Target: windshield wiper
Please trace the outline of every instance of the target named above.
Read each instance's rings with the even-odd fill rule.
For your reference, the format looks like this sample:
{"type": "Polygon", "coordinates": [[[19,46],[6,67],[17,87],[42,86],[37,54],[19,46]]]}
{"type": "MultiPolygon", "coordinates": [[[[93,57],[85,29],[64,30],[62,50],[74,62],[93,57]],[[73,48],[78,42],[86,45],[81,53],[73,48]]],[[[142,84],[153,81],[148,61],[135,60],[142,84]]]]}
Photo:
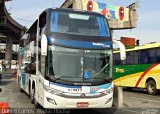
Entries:
{"type": "Polygon", "coordinates": [[[108,67],[109,63],[105,65],[100,71],[93,75],[93,76],[97,76],[98,75],[107,67],[108,67]]]}
{"type": "MultiPolygon", "coordinates": [[[[68,76],[59,76],[58,78],[54,78],[53,81],[55,81],[56,82],[57,80],[59,80],[64,77],[64,78],[73,78],[73,77],[68,77],[68,76]]],[[[74,78],[75,78],[75,77],[74,78]]],[[[77,77],[78,78],[78,77],[77,77]]]]}
{"type": "Polygon", "coordinates": [[[53,82],[54,80],[56,83],[56,81],[61,79],[61,78],[65,76],[59,76],[58,78],[54,78],[53,82]]]}
{"type": "Polygon", "coordinates": [[[56,81],[62,78],[63,77],[65,76],[60,76],[57,78],[55,78],[55,75],[46,75],[47,78],[55,82],[56,81]]]}
{"type": "Polygon", "coordinates": [[[104,78],[105,82],[111,83],[110,82],[112,81],[112,77],[108,77],[110,78],[104,78]]]}

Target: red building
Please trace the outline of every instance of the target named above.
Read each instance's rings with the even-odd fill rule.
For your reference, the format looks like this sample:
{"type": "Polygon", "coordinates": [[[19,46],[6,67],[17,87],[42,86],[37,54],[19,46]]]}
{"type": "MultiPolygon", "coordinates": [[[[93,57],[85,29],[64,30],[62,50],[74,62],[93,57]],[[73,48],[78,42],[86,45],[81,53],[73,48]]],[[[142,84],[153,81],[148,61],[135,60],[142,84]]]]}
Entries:
{"type": "Polygon", "coordinates": [[[120,41],[126,46],[135,46],[136,45],[135,42],[136,44],[136,39],[135,38],[125,37],[121,37],[121,40],[120,41]]]}

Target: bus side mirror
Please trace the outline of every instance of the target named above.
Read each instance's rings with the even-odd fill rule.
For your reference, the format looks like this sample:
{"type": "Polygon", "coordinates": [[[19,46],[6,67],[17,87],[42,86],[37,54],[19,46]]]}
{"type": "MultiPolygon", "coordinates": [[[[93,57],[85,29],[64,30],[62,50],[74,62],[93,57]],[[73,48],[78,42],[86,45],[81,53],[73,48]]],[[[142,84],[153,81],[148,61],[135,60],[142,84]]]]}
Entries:
{"type": "Polygon", "coordinates": [[[24,71],[25,69],[25,73],[29,73],[34,74],[36,73],[36,63],[26,63],[25,66],[24,71]]]}
{"type": "Polygon", "coordinates": [[[30,63],[25,63],[25,65],[24,69],[26,73],[30,73],[30,63]]]}
{"type": "Polygon", "coordinates": [[[125,46],[124,47],[123,43],[119,42],[121,41],[113,40],[113,43],[117,44],[120,50],[120,58],[122,61],[126,59],[126,55],[125,46]]]}
{"type": "Polygon", "coordinates": [[[45,34],[42,34],[41,43],[41,55],[47,56],[47,47],[48,43],[47,42],[47,38],[45,34]]]}
{"type": "Polygon", "coordinates": [[[32,74],[35,74],[36,72],[36,63],[34,62],[35,63],[31,63],[30,66],[30,70],[32,74]]]}
{"type": "Polygon", "coordinates": [[[36,61],[34,57],[31,57],[30,69],[31,73],[31,74],[35,74],[36,72],[36,61]]]}

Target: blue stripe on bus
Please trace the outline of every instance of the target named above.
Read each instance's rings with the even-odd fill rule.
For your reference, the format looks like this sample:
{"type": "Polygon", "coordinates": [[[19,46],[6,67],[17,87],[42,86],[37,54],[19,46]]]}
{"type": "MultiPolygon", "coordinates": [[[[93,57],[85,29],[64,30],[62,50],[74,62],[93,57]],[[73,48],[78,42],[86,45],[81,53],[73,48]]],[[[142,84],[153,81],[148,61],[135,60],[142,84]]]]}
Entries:
{"type": "MultiPolygon", "coordinates": [[[[49,84],[58,86],[68,88],[82,88],[82,86],[76,86],[72,85],[74,86],[60,84],[52,82],[49,82],[49,84]]],[[[99,87],[97,88],[99,89],[109,89],[107,88],[111,87],[112,83],[107,83],[109,84],[105,84],[97,86],[87,86],[93,88],[99,87]]]]}
{"type": "Polygon", "coordinates": [[[54,44],[70,47],[80,48],[95,49],[101,49],[112,48],[112,42],[111,41],[107,42],[89,42],[83,41],[69,40],[58,38],[54,39],[51,37],[48,38],[48,43],[50,44],[54,44]]]}
{"type": "Polygon", "coordinates": [[[73,86],[60,84],[52,82],[49,82],[49,84],[58,86],[68,88],[82,88],[82,86],[73,86]]]}
{"type": "MultiPolygon", "coordinates": [[[[107,83],[109,84],[105,84],[97,86],[84,86],[85,87],[89,87],[90,89],[90,93],[95,94],[93,93],[97,93],[97,91],[102,90],[100,89],[105,90],[106,90],[112,86],[112,83],[107,83]]],[[[83,86],[72,86],[60,84],[52,82],[49,82],[49,84],[54,85],[61,87],[68,88],[72,88],[81,89],[83,86]]]]}

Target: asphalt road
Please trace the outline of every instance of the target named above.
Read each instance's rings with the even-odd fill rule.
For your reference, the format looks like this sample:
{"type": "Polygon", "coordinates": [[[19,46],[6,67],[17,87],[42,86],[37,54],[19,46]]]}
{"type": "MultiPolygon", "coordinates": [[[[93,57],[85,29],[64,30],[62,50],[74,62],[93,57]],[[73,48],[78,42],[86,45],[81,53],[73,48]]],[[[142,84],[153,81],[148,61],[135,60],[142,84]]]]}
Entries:
{"type": "Polygon", "coordinates": [[[92,114],[160,114],[160,95],[154,96],[149,95],[145,92],[140,90],[126,91],[124,91],[124,107],[119,109],[114,108],[108,109],[88,109],[84,110],[80,109],[76,110],[54,110],[36,109],[31,103],[29,97],[24,93],[20,93],[17,86],[16,81],[15,79],[6,78],[4,79],[3,77],[1,84],[0,82],[0,87],[2,90],[0,93],[0,102],[8,102],[11,114],[19,114],[17,113],[25,114],[27,113],[30,114],[34,113],[41,114],[81,114],[85,113],[92,114]]]}

